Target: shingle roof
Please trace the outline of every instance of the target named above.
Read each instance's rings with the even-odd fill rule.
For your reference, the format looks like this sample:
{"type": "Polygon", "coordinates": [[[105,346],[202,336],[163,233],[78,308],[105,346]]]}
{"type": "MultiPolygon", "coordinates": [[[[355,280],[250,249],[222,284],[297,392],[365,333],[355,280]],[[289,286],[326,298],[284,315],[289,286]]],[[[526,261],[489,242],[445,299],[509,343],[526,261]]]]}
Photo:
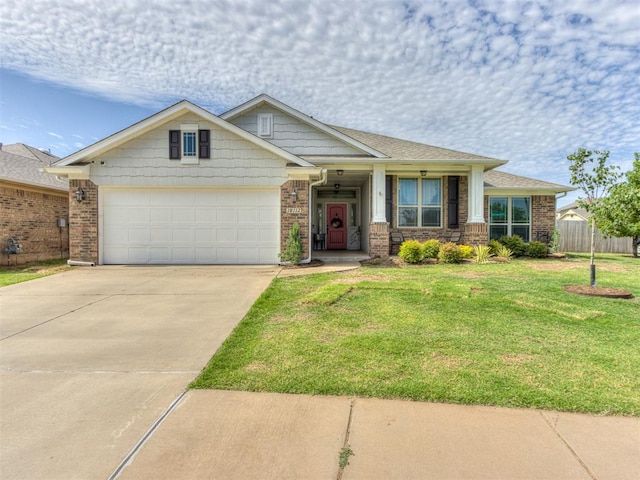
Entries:
{"type": "Polygon", "coordinates": [[[39,160],[46,166],[50,166],[60,158],[52,154],[30,146],[20,143],[4,145],[0,150],[20,156],[39,160]]]}
{"type": "Polygon", "coordinates": [[[62,191],[68,191],[68,181],[54,177],[56,176],[41,171],[42,168],[49,165],[48,161],[50,156],[52,161],[58,158],[54,156],[40,151],[22,144],[4,145],[0,151],[0,179],[22,184],[42,187],[62,191]],[[41,152],[45,157],[40,157],[32,151],[41,152]],[[11,151],[23,153],[24,155],[13,153],[11,151]],[[42,159],[48,160],[45,164],[42,159]],[[15,147],[19,146],[27,148],[15,147]]]}
{"type": "Polygon", "coordinates": [[[404,161],[479,161],[496,164],[504,164],[506,161],[429,145],[420,143],[343,127],[330,125],[330,127],[371,147],[389,156],[391,160],[404,161]]]}
{"type": "Polygon", "coordinates": [[[525,177],[504,172],[497,170],[484,171],[484,184],[485,188],[504,189],[520,189],[543,190],[552,190],[558,192],[565,192],[575,190],[574,188],[540,180],[528,177],[525,177]]]}

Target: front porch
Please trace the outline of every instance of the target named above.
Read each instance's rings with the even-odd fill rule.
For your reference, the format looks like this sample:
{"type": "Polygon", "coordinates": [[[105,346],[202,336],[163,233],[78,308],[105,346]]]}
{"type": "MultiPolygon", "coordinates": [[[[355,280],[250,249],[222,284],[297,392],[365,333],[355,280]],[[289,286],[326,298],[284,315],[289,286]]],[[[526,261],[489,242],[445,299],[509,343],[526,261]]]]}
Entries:
{"type": "Polygon", "coordinates": [[[359,262],[365,260],[367,260],[371,258],[367,252],[360,250],[357,251],[353,250],[314,250],[312,253],[312,260],[319,260],[325,263],[359,262]]]}

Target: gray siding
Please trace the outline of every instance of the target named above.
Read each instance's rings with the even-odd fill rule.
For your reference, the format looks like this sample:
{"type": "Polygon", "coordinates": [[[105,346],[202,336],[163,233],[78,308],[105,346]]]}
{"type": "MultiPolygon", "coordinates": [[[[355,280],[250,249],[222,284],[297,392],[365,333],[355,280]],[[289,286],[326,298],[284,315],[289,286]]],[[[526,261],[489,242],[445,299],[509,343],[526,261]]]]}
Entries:
{"type": "Polygon", "coordinates": [[[264,138],[268,141],[293,154],[301,156],[308,155],[362,155],[363,152],[321,131],[316,129],[281,111],[268,106],[263,105],[247,112],[231,121],[237,126],[257,136],[257,114],[268,113],[273,114],[273,138],[264,138]]]}
{"type": "Polygon", "coordinates": [[[229,132],[192,115],[185,115],[137,138],[95,159],[91,169],[91,180],[99,185],[148,186],[280,186],[286,181],[285,160],[229,132]],[[211,133],[211,159],[200,159],[199,165],[184,165],[178,160],[170,160],[168,149],[168,130],[180,129],[180,123],[198,123],[200,129],[209,129],[211,133]]]}

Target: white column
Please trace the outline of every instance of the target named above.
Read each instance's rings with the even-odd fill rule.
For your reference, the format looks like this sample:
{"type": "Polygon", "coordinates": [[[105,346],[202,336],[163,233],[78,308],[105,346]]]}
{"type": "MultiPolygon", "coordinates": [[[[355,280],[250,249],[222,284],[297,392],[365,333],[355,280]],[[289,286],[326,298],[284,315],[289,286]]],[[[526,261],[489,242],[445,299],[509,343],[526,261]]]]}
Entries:
{"type": "Polygon", "coordinates": [[[469,176],[468,209],[468,223],[485,223],[484,212],[484,188],[483,175],[484,167],[481,165],[473,165],[469,176]]]}
{"type": "Polygon", "coordinates": [[[385,178],[386,166],[381,164],[374,164],[373,169],[372,195],[373,215],[372,222],[386,222],[385,203],[385,178]]]}

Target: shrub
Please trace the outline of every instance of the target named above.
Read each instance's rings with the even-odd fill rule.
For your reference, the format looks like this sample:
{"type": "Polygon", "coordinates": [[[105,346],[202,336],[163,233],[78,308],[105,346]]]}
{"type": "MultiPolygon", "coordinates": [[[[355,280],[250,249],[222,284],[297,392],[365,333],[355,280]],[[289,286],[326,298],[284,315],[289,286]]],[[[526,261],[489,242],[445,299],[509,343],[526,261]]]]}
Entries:
{"type": "Polygon", "coordinates": [[[543,258],[547,256],[547,247],[544,243],[537,241],[531,241],[528,246],[528,255],[533,258],[543,258]]]}
{"type": "Polygon", "coordinates": [[[440,242],[436,239],[432,239],[425,241],[422,245],[422,252],[423,258],[437,258],[441,246],[440,242]]]}
{"type": "Polygon", "coordinates": [[[474,252],[474,248],[472,246],[466,245],[461,245],[459,246],[461,253],[462,259],[468,259],[472,258],[474,252]]]}
{"type": "Polygon", "coordinates": [[[501,245],[497,250],[495,256],[496,254],[496,257],[504,261],[508,262],[512,259],[513,253],[510,249],[503,245],[501,245]]]}
{"type": "Polygon", "coordinates": [[[498,240],[494,239],[493,239],[489,241],[489,246],[490,252],[493,256],[494,255],[496,254],[499,248],[503,246],[498,240]]]}
{"type": "Polygon", "coordinates": [[[284,251],[280,253],[280,259],[284,262],[294,265],[299,264],[302,258],[302,245],[300,241],[300,230],[299,225],[296,221],[292,226],[290,230],[284,251]]]}
{"type": "Polygon", "coordinates": [[[438,256],[439,260],[444,263],[460,263],[462,258],[462,254],[460,248],[457,244],[450,242],[441,245],[438,256]]]}
{"type": "Polygon", "coordinates": [[[477,245],[473,247],[474,256],[472,260],[476,263],[488,263],[489,259],[493,254],[491,253],[491,249],[489,246],[481,245],[477,245]]]}
{"type": "Polygon", "coordinates": [[[558,253],[560,249],[560,233],[558,229],[554,227],[554,228],[551,241],[549,247],[550,252],[553,253],[558,253]]]}
{"type": "Polygon", "coordinates": [[[419,263],[423,259],[423,255],[422,246],[419,241],[415,240],[406,240],[401,244],[398,256],[405,262],[411,264],[419,263]]]}
{"type": "Polygon", "coordinates": [[[514,256],[523,256],[526,252],[526,245],[523,239],[519,235],[515,235],[509,236],[504,235],[500,237],[499,242],[510,250],[514,256]]]}

